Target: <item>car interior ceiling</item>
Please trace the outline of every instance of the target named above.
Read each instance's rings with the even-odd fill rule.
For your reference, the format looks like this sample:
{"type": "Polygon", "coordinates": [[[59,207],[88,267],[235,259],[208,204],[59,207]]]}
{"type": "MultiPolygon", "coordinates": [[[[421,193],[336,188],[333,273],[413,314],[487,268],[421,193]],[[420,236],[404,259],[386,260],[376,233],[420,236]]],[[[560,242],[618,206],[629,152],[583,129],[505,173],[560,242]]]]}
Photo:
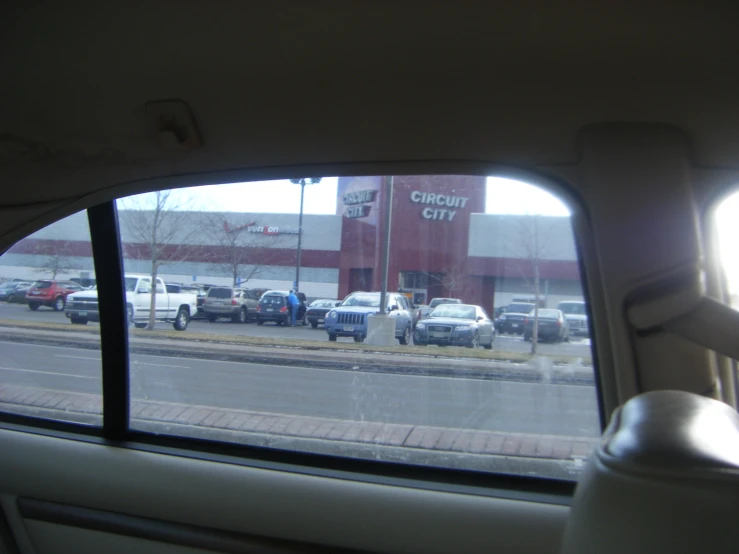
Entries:
{"type": "MultiPolygon", "coordinates": [[[[0,106],[0,252],[50,224],[89,207],[90,227],[105,236],[117,223],[113,201],[128,195],[192,186],[315,176],[430,175],[498,176],[524,181],[560,196],[569,207],[589,313],[599,422],[603,433],[577,484],[528,476],[416,466],[295,453],[287,456],[244,443],[222,445],[182,433],[187,442],[128,429],[127,407],[107,401],[129,386],[127,344],[118,352],[121,363],[103,362],[103,385],[103,426],[81,429],[43,420],[42,410],[27,417],[0,412],[0,552],[157,552],[326,551],[401,552],[584,552],[735,551],[737,535],[731,517],[739,467],[737,374],[739,314],[729,306],[713,222],[714,209],[739,184],[739,74],[736,70],[738,5],[545,3],[492,4],[468,3],[210,3],[161,1],[149,3],[19,3],[6,7],[0,30],[3,83],[0,106]]],[[[357,372],[354,378],[372,393],[377,374],[357,372]]],[[[264,294],[259,302],[284,304],[284,296],[264,294]]],[[[455,409],[429,399],[429,412],[455,409]]],[[[126,334],[123,315],[110,328],[126,334]]],[[[147,354],[145,344],[129,357],[147,354]]],[[[225,378],[216,370],[206,380],[225,378]]]]}

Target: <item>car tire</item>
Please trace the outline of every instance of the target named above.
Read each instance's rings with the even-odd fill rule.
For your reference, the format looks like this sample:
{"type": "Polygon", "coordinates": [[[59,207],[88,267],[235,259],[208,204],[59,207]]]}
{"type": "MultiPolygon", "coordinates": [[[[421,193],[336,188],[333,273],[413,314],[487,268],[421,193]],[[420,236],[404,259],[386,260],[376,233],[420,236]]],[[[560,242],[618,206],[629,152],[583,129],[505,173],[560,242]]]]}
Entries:
{"type": "Polygon", "coordinates": [[[264,324],[264,320],[262,319],[257,318],[257,325],[260,326],[264,324]]]}
{"type": "Polygon", "coordinates": [[[133,324],[133,317],[134,319],[133,313],[133,309],[131,305],[127,305],[126,309],[127,325],[130,328],[133,324]]]}
{"type": "Polygon", "coordinates": [[[492,336],[488,344],[482,346],[484,347],[484,348],[488,350],[492,350],[493,348],[494,339],[492,336]]]}
{"type": "Polygon", "coordinates": [[[528,342],[532,340],[532,338],[530,334],[524,333],[523,340],[528,342]]]}
{"type": "Polygon", "coordinates": [[[328,336],[328,340],[332,342],[336,342],[337,340],[337,335],[335,334],[329,333],[328,336]]]}
{"type": "Polygon", "coordinates": [[[189,324],[190,320],[189,312],[184,308],[181,307],[176,315],[175,320],[173,324],[173,328],[178,331],[182,331],[186,330],[189,324]]]}
{"type": "Polygon", "coordinates": [[[8,296],[6,300],[7,303],[12,303],[16,297],[12,294],[8,296]]]}
{"type": "Polygon", "coordinates": [[[70,320],[72,324],[82,325],[86,325],[89,321],[85,318],[83,318],[72,316],[71,315],[70,320]]]}
{"type": "Polygon", "coordinates": [[[357,343],[362,343],[364,339],[364,337],[360,335],[354,335],[354,342],[357,343]]]}
{"type": "Polygon", "coordinates": [[[235,314],[232,318],[232,322],[244,324],[247,320],[247,310],[244,306],[239,310],[238,314],[235,314]]]}
{"type": "Polygon", "coordinates": [[[65,304],[66,304],[65,299],[63,296],[58,296],[54,301],[52,305],[53,310],[59,312],[64,310],[65,304]]]}
{"type": "Polygon", "coordinates": [[[40,305],[39,303],[31,302],[30,301],[28,305],[30,310],[34,311],[38,310],[38,309],[40,305]]]}
{"type": "Polygon", "coordinates": [[[148,323],[142,322],[134,322],[133,325],[135,328],[140,329],[144,329],[147,327],[148,323]]]}
{"type": "Polygon", "coordinates": [[[475,349],[479,348],[480,344],[479,333],[475,332],[470,343],[470,344],[467,345],[468,348],[475,349]]]}
{"type": "Polygon", "coordinates": [[[207,314],[206,317],[209,322],[211,322],[211,323],[216,321],[218,317],[217,315],[209,314],[207,314]]]}
{"type": "Polygon", "coordinates": [[[399,344],[403,345],[407,345],[410,343],[411,331],[410,326],[407,326],[404,331],[403,336],[398,339],[399,340],[399,344]]]}
{"type": "Polygon", "coordinates": [[[318,325],[318,323],[316,322],[311,322],[310,324],[313,329],[316,329],[318,325]]]}

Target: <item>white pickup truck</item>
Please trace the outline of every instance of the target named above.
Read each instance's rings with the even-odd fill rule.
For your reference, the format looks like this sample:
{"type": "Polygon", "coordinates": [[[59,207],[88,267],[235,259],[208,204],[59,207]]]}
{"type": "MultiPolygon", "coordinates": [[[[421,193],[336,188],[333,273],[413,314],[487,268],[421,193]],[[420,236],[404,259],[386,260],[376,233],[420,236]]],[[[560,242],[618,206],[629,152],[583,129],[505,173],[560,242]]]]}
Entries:
{"type": "MultiPolygon", "coordinates": [[[[175,330],[182,331],[186,329],[189,323],[191,315],[197,312],[197,296],[193,293],[168,293],[162,279],[156,278],[156,321],[172,322],[175,330]]],[[[126,304],[128,322],[138,328],[144,328],[148,324],[151,304],[151,277],[144,275],[134,275],[126,274],[125,278],[126,304]]],[[[90,321],[99,321],[97,290],[88,290],[68,295],[65,309],[65,313],[72,323],[85,325],[90,321]]]]}

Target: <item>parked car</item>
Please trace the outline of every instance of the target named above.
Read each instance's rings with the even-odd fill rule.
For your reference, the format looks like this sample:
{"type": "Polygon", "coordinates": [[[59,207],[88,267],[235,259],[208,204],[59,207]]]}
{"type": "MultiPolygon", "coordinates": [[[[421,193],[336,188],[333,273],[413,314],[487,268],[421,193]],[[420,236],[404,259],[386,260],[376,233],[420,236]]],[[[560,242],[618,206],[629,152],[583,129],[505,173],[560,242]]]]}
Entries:
{"type": "MultiPolygon", "coordinates": [[[[273,321],[278,325],[289,325],[290,321],[290,315],[288,307],[288,299],[289,291],[281,291],[271,290],[266,292],[261,297],[257,309],[257,324],[260,325],[267,321],[273,321]]],[[[306,308],[305,303],[301,301],[295,320],[300,322],[304,325],[307,325],[306,318],[306,308]]]]}
{"type": "Polygon", "coordinates": [[[419,345],[435,344],[441,346],[464,346],[477,349],[481,345],[487,349],[492,349],[496,334],[493,323],[483,308],[475,305],[449,303],[440,305],[432,311],[427,318],[417,324],[414,334],[414,344],[419,345]]]}
{"type": "MultiPolygon", "coordinates": [[[[172,322],[174,330],[183,331],[189,326],[190,316],[196,309],[196,296],[191,293],[169,293],[161,279],[156,278],[156,321],[172,322]]],[[[151,276],[125,274],[126,310],[129,324],[139,328],[147,327],[151,306],[151,276]]],[[[98,290],[87,290],[68,295],[65,313],[72,323],[85,325],[90,321],[99,321],[98,296],[98,290]]]]}
{"type": "Polygon", "coordinates": [[[428,306],[420,307],[419,314],[419,319],[423,319],[429,316],[430,313],[437,307],[444,304],[462,304],[462,300],[455,298],[435,298],[431,300],[428,306]]]}
{"type": "MultiPolygon", "coordinates": [[[[538,326],[537,335],[539,341],[549,340],[555,342],[567,341],[569,338],[569,326],[567,320],[564,315],[560,310],[552,309],[538,309],[538,326]]],[[[531,341],[533,337],[533,328],[535,320],[535,312],[532,310],[524,320],[524,325],[523,338],[527,341],[531,341]]]]}
{"type": "Polygon", "coordinates": [[[68,280],[75,282],[80,285],[83,289],[88,290],[94,288],[96,285],[96,279],[92,278],[73,277],[68,280]]]}
{"type": "Polygon", "coordinates": [[[563,301],[557,304],[557,309],[561,311],[567,320],[569,326],[570,334],[574,335],[589,336],[589,327],[586,303],[582,301],[563,301]]]}
{"type": "MultiPolygon", "coordinates": [[[[338,336],[349,336],[354,338],[355,342],[363,342],[367,335],[368,317],[377,313],[380,307],[381,292],[354,292],[346,297],[340,305],[328,312],[324,324],[328,334],[329,341],[336,341],[338,336]]],[[[397,293],[387,293],[387,299],[386,312],[396,320],[395,336],[403,346],[410,343],[413,324],[413,317],[409,300],[404,295],[397,293]]]]}
{"type": "Polygon", "coordinates": [[[339,305],[342,301],[327,299],[316,299],[308,307],[306,313],[306,319],[311,326],[315,329],[319,324],[323,324],[327,313],[333,308],[339,305]]]}
{"type": "Polygon", "coordinates": [[[16,302],[17,303],[24,303],[25,301],[27,289],[31,286],[32,282],[22,281],[10,281],[0,285],[0,300],[4,300],[10,303],[16,302]]]}
{"type": "Polygon", "coordinates": [[[507,306],[506,311],[502,313],[498,320],[498,327],[497,331],[502,334],[509,333],[520,335],[524,334],[524,321],[527,316],[534,308],[536,304],[530,303],[514,303],[507,306]]]}
{"type": "Polygon", "coordinates": [[[83,287],[73,281],[65,280],[40,280],[33,283],[28,289],[26,293],[26,300],[30,309],[35,311],[41,306],[46,306],[58,311],[64,311],[67,296],[75,292],[83,290],[83,287]]]}
{"type": "Polygon", "coordinates": [[[245,323],[249,318],[256,319],[257,310],[259,303],[258,296],[256,292],[249,289],[234,287],[213,287],[208,290],[202,304],[205,315],[209,322],[213,322],[220,317],[229,317],[233,323],[245,323]]]}

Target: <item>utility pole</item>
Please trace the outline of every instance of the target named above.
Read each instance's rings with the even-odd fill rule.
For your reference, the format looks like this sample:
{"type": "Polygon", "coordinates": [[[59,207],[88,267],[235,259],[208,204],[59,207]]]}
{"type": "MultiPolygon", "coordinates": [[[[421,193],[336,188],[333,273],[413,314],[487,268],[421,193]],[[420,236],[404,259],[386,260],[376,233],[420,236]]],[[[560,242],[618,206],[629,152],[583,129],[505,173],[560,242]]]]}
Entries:
{"type": "Polygon", "coordinates": [[[308,184],[316,184],[320,182],[322,178],[303,178],[301,179],[290,179],[290,182],[294,184],[300,184],[301,189],[299,219],[298,236],[297,250],[296,269],[294,287],[295,292],[299,291],[301,259],[302,253],[302,225],[303,217],[304,195],[305,186],[308,184]]]}
{"type": "Polygon", "coordinates": [[[393,191],[393,176],[385,176],[385,191],[386,203],[384,217],[384,237],[381,266],[382,276],[381,284],[380,313],[384,314],[386,309],[387,301],[386,294],[388,286],[389,256],[389,251],[391,226],[393,191]]]}

